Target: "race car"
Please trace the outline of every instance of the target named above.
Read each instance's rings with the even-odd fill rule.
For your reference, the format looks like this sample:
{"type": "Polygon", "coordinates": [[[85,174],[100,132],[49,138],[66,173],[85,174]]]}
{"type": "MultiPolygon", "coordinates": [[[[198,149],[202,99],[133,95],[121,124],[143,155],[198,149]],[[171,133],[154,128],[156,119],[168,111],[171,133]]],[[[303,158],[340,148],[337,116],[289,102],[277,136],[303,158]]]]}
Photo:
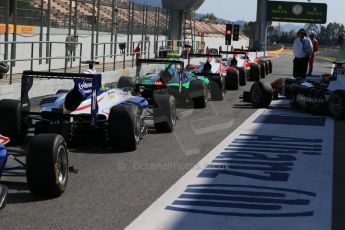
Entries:
{"type": "Polygon", "coordinates": [[[257,81],[266,77],[266,75],[272,72],[272,61],[269,59],[264,59],[258,58],[256,57],[251,59],[248,55],[248,51],[222,51],[219,53],[224,54],[231,55],[233,56],[226,59],[226,65],[229,66],[233,66],[237,68],[241,77],[242,80],[247,79],[253,81],[257,81]]]}
{"type": "MultiPolygon", "coordinates": [[[[4,136],[0,134],[0,176],[26,176],[29,189],[34,196],[41,198],[53,198],[61,196],[66,189],[70,168],[68,158],[68,150],[65,141],[61,135],[53,134],[42,134],[32,137],[29,142],[27,147],[23,149],[5,147],[10,142],[10,138],[4,136]],[[9,165],[10,158],[18,163],[15,165],[9,165]]],[[[0,184],[0,209],[4,207],[6,203],[6,198],[8,191],[6,186],[0,184]]],[[[0,104],[5,103],[2,100],[0,104]]]]}
{"type": "Polygon", "coordinates": [[[291,105],[306,111],[314,113],[327,113],[337,119],[345,118],[345,69],[342,65],[345,63],[336,63],[331,74],[324,74],[320,76],[315,76],[307,77],[307,79],[292,79],[286,78],[279,79],[269,84],[258,81],[253,84],[249,92],[244,92],[242,101],[252,103],[254,107],[263,108],[268,107],[273,99],[279,99],[279,95],[283,96],[291,101],[291,105]]]}
{"type": "Polygon", "coordinates": [[[100,138],[104,140],[114,149],[122,151],[131,151],[135,150],[141,138],[146,134],[148,127],[147,120],[153,120],[155,129],[159,132],[172,132],[176,121],[176,105],[175,100],[172,96],[164,94],[155,94],[151,105],[144,97],[134,96],[129,90],[123,89],[111,89],[105,88],[101,89],[101,74],[58,73],[50,72],[44,72],[24,71],[22,75],[21,100],[10,100],[0,101],[0,128],[4,134],[18,140],[28,132],[34,132],[35,134],[46,133],[58,133],[62,135],[69,144],[74,140],[82,140],[87,137],[100,138]],[[32,86],[33,78],[60,79],[68,79],[74,81],[74,87],[70,90],[59,90],[56,94],[45,97],[39,104],[39,111],[30,111],[30,106],[29,91],[32,86]]]}
{"type": "MultiPolygon", "coordinates": [[[[187,70],[201,76],[206,76],[208,72],[210,77],[217,76],[221,76],[220,80],[224,81],[224,88],[227,90],[237,90],[239,87],[239,85],[244,85],[242,77],[239,72],[235,67],[231,66],[226,66],[222,64],[221,60],[222,56],[221,55],[201,54],[189,54],[187,70]],[[191,65],[190,62],[191,58],[201,58],[206,57],[207,58],[206,62],[201,62],[200,65],[191,65]]],[[[221,85],[220,83],[217,84],[221,85]]]]}
{"type": "MultiPolygon", "coordinates": [[[[220,61],[218,61],[221,57],[220,55],[202,54],[189,54],[188,59],[188,63],[185,71],[191,72],[191,76],[197,77],[198,78],[203,77],[209,79],[208,87],[211,94],[211,99],[214,101],[218,101],[223,100],[226,92],[226,80],[224,74],[222,74],[222,66],[220,61]],[[206,57],[207,58],[206,62],[202,62],[198,65],[190,65],[191,58],[201,58],[206,57]]],[[[236,73],[233,73],[233,75],[228,77],[236,76],[236,73]]]]}
{"type": "MultiPolygon", "coordinates": [[[[202,108],[206,107],[208,99],[208,88],[209,80],[204,77],[194,77],[191,73],[184,70],[184,61],[168,60],[138,59],[137,61],[140,65],[145,64],[164,64],[165,68],[157,73],[148,73],[141,76],[138,70],[135,79],[128,77],[120,77],[118,84],[118,88],[126,88],[133,89],[134,93],[143,97],[151,102],[155,94],[169,94],[176,98],[179,105],[183,105],[186,103],[190,105],[194,108],[202,108]]],[[[211,91],[211,95],[215,93],[222,93],[220,92],[211,91]]]]}
{"type": "Polygon", "coordinates": [[[248,55],[250,52],[254,52],[253,50],[249,49],[234,49],[234,51],[246,52],[247,53],[247,57],[249,58],[249,62],[252,66],[252,64],[256,64],[260,66],[260,77],[263,79],[267,75],[273,71],[273,66],[272,61],[273,57],[269,56],[264,56],[258,57],[256,54],[254,58],[254,56],[248,55]]]}

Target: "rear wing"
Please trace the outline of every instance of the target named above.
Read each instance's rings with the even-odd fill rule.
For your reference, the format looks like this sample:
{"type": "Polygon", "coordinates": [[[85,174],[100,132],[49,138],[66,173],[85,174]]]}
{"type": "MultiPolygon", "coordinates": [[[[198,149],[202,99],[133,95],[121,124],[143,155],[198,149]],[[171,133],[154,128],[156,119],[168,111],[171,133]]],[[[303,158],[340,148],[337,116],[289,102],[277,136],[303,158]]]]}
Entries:
{"type": "Polygon", "coordinates": [[[65,80],[63,79],[71,80],[92,81],[91,102],[91,125],[95,125],[97,120],[98,110],[97,97],[97,93],[101,87],[101,74],[89,74],[71,73],[49,72],[29,71],[25,71],[22,73],[21,94],[21,112],[25,111],[29,111],[30,107],[29,91],[32,87],[33,83],[33,78],[48,79],[56,79],[65,80]]]}
{"type": "Polygon", "coordinates": [[[248,53],[244,51],[220,51],[220,54],[241,54],[245,55],[248,53]]]}
{"type": "MultiPolygon", "coordinates": [[[[137,62],[138,63],[137,68],[140,68],[141,64],[145,63],[148,64],[163,64],[180,65],[181,67],[181,71],[179,71],[179,92],[182,92],[182,81],[184,70],[184,61],[174,60],[153,59],[138,59],[137,62]]],[[[138,69],[137,69],[136,74],[136,80],[138,83],[140,76],[138,69]]],[[[142,86],[139,84],[137,84],[137,86],[142,86]]]]}
{"type": "Polygon", "coordinates": [[[208,59],[208,57],[215,58],[222,58],[222,57],[221,55],[205,54],[188,54],[188,65],[190,65],[190,60],[192,57],[195,58],[207,57],[208,59]]]}
{"type": "Polygon", "coordinates": [[[197,76],[203,76],[208,77],[217,76],[221,76],[221,74],[219,73],[211,73],[197,72],[192,72],[197,76]]]}
{"type": "Polygon", "coordinates": [[[180,65],[182,68],[183,70],[184,66],[184,62],[183,61],[173,60],[154,59],[139,59],[137,60],[138,64],[165,64],[180,65]]]}
{"type": "Polygon", "coordinates": [[[188,54],[189,57],[209,57],[220,58],[223,56],[219,55],[207,54],[188,54]]]}
{"type": "Polygon", "coordinates": [[[235,48],[234,51],[238,51],[247,52],[257,52],[255,50],[251,49],[243,49],[235,48]]]}

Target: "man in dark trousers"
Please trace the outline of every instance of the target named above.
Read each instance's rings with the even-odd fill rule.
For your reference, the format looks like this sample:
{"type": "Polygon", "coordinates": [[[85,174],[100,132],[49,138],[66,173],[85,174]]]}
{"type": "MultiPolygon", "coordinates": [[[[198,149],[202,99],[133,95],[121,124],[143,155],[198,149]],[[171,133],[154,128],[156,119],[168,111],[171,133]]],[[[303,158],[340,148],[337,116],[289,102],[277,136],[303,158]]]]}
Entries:
{"type": "Polygon", "coordinates": [[[315,32],[311,31],[309,34],[309,36],[313,46],[313,50],[312,54],[309,59],[309,66],[308,75],[311,75],[313,71],[313,64],[314,62],[315,54],[318,50],[318,46],[319,47],[317,39],[315,37],[315,32]]]}
{"type": "Polygon", "coordinates": [[[140,73],[141,67],[141,62],[140,64],[138,60],[140,59],[141,52],[140,54],[141,49],[140,47],[141,43],[139,42],[138,42],[136,47],[133,51],[133,55],[135,55],[136,63],[136,71],[137,77],[140,73]]]}
{"type": "Polygon", "coordinates": [[[296,78],[306,78],[306,77],[308,66],[309,57],[312,55],[313,49],[312,43],[310,39],[306,37],[306,33],[305,29],[301,28],[297,33],[297,37],[294,42],[293,46],[293,50],[295,58],[294,57],[293,64],[293,76],[296,78]]]}

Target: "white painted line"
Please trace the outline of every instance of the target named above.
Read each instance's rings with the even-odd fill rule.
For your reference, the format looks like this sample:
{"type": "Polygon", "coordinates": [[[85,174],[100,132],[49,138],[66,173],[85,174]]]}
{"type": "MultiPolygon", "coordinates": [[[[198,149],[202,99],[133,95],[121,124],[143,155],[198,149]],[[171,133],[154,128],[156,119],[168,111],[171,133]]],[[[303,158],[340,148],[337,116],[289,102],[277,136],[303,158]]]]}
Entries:
{"type": "Polygon", "coordinates": [[[334,121],[330,118],[319,117],[316,121],[306,126],[298,124],[301,119],[307,119],[315,116],[277,109],[261,109],[256,112],[208,154],[191,170],[186,174],[129,225],[126,229],[130,230],[135,229],[165,230],[172,229],[241,229],[245,230],[252,229],[260,230],[275,229],[283,230],[300,229],[331,229],[333,134],[334,121]],[[273,123],[281,120],[275,118],[278,113],[284,115],[283,124],[273,123]],[[264,115],[265,119],[258,119],[264,115]]]}

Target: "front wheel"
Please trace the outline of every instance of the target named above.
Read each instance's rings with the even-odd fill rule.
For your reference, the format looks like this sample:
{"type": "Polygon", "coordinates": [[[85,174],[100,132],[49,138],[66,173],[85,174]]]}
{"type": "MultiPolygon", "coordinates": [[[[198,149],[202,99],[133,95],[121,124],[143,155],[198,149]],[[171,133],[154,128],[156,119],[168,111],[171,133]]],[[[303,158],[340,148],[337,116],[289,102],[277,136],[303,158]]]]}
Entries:
{"type": "Polygon", "coordinates": [[[154,102],[153,115],[154,125],[155,129],[159,132],[163,132],[165,133],[172,132],[176,123],[177,118],[176,113],[176,102],[174,97],[170,95],[164,94],[158,95],[160,94],[154,94],[154,102]]]}
{"type": "Polygon", "coordinates": [[[239,88],[239,73],[237,69],[230,69],[232,70],[228,70],[226,75],[225,80],[226,90],[238,90],[239,88]]]}
{"type": "Polygon", "coordinates": [[[207,106],[208,96],[208,89],[204,82],[200,80],[195,80],[190,83],[189,94],[189,96],[192,102],[193,108],[200,109],[200,108],[204,108],[207,106]]]}
{"type": "Polygon", "coordinates": [[[68,152],[66,143],[64,139],[61,135],[53,134],[39,134],[31,138],[27,152],[26,163],[26,168],[27,180],[31,193],[37,197],[48,198],[52,198],[60,196],[64,192],[67,185],[68,177],[68,152]]]}
{"type": "Polygon", "coordinates": [[[272,100],[273,95],[273,91],[271,85],[260,81],[258,81],[253,84],[250,91],[250,100],[254,107],[261,108],[265,108],[269,106],[272,100]]]}
{"type": "Polygon", "coordinates": [[[328,103],[329,113],[330,111],[331,116],[335,118],[336,119],[344,119],[345,117],[345,93],[338,92],[334,92],[331,96],[328,103]]]}
{"type": "Polygon", "coordinates": [[[222,76],[218,76],[211,79],[210,79],[209,83],[209,87],[211,95],[211,99],[214,101],[221,101],[224,99],[225,93],[225,86],[224,79],[222,76]]]}
{"type": "Polygon", "coordinates": [[[241,86],[245,86],[247,82],[247,72],[245,68],[241,67],[239,69],[238,67],[239,75],[239,85],[241,86]]]}
{"type": "Polygon", "coordinates": [[[134,151],[139,143],[141,134],[141,130],[140,111],[138,107],[134,105],[126,105],[120,104],[112,107],[109,115],[108,124],[108,137],[109,145],[114,149],[122,151],[134,151]]]}
{"type": "Polygon", "coordinates": [[[259,81],[260,79],[261,73],[261,69],[259,65],[257,64],[252,64],[249,71],[249,75],[251,80],[254,81],[259,81]]]}

